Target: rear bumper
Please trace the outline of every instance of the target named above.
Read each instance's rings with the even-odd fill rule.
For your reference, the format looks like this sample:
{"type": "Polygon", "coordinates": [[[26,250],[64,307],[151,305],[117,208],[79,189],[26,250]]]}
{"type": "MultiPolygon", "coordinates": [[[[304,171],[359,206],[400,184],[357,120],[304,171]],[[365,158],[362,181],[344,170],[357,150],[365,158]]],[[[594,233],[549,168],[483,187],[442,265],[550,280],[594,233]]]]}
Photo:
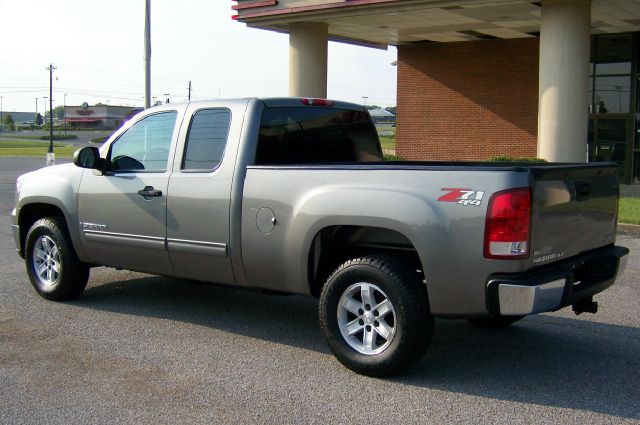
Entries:
{"type": "Polygon", "coordinates": [[[628,258],[629,250],[623,247],[615,246],[609,246],[547,266],[539,267],[524,273],[496,275],[491,276],[487,285],[487,295],[488,309],[491,315],[525,315],[556,310],[576,303],[603,291],[613,284],[618,276],[623,273],[628,258]]]}

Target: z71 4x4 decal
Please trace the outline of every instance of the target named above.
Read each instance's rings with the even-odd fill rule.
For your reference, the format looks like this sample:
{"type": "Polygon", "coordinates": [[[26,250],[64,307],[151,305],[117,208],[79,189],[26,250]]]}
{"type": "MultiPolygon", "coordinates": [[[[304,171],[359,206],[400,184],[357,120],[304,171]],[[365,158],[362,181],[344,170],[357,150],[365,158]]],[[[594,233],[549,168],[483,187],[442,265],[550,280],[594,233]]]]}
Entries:
{"type": "Polygon", "coordinates": [[[477,191],[465,188],[442,188],[441,190],[449,193],[447,193],[438,198],[438,201],[443,202],[454,202],[461,205],[466,206],[471,205],[476,206],[480,206],[485,192],[483,191],[477,191]]]}

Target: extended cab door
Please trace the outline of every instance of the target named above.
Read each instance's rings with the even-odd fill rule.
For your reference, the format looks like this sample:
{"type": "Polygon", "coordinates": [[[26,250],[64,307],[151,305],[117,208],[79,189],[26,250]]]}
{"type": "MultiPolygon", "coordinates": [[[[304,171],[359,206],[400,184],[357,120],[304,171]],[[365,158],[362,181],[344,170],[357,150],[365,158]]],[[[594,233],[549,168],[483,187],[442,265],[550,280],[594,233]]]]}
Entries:
{"type": "Polygon", "coordinates": [[[234,283],[230,252],[230,209],[232,184],[237,152],[237,141],[242,125],[242,116],[232,118],[232,111],[224,106],[217,107],[213,104],[191,103],[187,110],[185,122],[180,134],[174,169],[169,182],[168,198],[167,245],[175,276],[191,279],[230,284],[234,283]]]}
{"type": "Polygon", "coordinates": [[[172,270],[166,247],[167,193],[174,143],[181,110],[158,110],[140,118],[116,139],[109,147],[106,156],[112,168],[103,174],[97,171],[85,170],[80,185],[78,199],[78,212],[82,242],[85,252],[94,263],[159,274],[171,274],[172,270]]]}

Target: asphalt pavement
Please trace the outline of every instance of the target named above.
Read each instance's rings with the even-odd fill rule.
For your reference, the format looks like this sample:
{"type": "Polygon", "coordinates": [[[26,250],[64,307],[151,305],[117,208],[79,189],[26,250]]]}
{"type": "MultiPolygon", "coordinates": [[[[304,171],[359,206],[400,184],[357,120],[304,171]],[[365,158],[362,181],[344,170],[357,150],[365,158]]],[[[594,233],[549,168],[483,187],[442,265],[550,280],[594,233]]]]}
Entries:
{"type": "Polygon", "coordinates": [[[357,375],[341,366],[330,353],[321,336],[317,319],[317,301],[300,296],[275,296],[104,268],[93,269],[87,290],[80,299],[62,304],[43,300],[31,289],[22,260],[15,254],[8,215],[14,201],[14,182],[16,175],[41,165],[45,160],[1,158],[0,163],[0,416],[1,424],[221,423],[246,424],[340,423],[349,424],[447,424],[451,423],[524,424],[640,424],[640,238],[630,234],[618,234],[618,243],[632,250],[627,272],[613,287],[598,296],[600,313],[575,316],[570,309],[529,317],[505,330],[476,329],[464,321],[437,320],[435,337],[426,356],[412,370],[393,378],[377,379],[357,375]]]}

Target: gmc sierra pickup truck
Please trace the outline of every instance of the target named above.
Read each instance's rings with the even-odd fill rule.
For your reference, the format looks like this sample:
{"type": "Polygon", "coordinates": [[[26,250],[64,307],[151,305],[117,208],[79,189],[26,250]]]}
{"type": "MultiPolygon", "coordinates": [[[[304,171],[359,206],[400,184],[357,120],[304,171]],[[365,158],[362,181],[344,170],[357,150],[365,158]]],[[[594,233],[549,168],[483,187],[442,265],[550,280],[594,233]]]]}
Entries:
{"type": "Polygon", "coordinates": [[[187,279],[319,297],[320,328],[334,354],[344,365],[362,374],[381,376],[409,366],[423,356],[432,338],[434,317],[462,318],[484,326],[506,326],[528,315],[572,306],[576,313],[597,311],[593,296],[611,286],[623,270],[628,250],[615,244],[619,187],[615,164],[561,164],[384,162],[377,133],[363,106],[321,99],[288,98],[202,101],[157,106],[140,113],[110,137],[101,148],[85,147],[76,152],[73,164],[54,166],[19,176],[12,220],[14,240],[35,291],[46,299],[60,301],[78,297],[86,286],[91,266],[107,266],[187,279]]]}

